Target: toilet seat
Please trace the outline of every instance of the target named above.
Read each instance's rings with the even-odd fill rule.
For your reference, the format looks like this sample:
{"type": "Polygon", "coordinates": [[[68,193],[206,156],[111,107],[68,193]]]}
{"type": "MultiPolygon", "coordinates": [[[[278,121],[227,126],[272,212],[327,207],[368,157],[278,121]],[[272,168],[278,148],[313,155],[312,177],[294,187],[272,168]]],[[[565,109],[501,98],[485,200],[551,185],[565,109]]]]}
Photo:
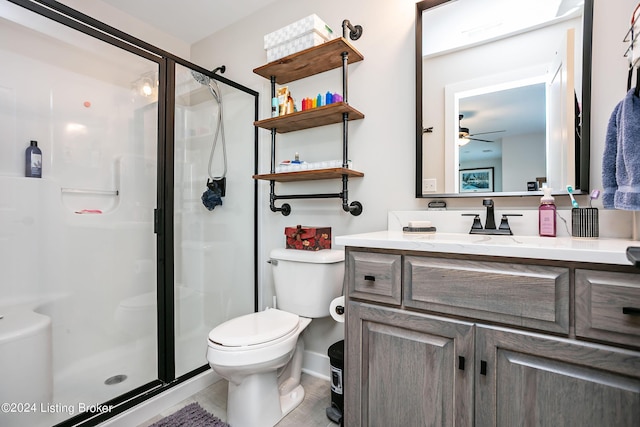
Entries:
{"type": "Polygon", "coordinates": [[[211,330],[208,337],[210,342],[219,346],[228,347],[239,347],[254,346],[276,340],[290,334],[296,330],[299,324],[299,316],[295,314],[275,309],[266,309],[268,310],[249,314],[238,317],[225,322],[211,330]]]}

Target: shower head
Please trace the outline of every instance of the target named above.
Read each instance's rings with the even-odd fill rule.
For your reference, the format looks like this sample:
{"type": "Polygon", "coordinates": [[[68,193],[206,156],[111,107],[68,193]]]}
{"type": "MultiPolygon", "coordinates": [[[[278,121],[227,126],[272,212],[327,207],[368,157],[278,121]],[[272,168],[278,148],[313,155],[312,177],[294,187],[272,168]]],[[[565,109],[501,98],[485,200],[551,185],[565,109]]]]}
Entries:
{"type": "MultiPolygon", "coordinates": [[[[208,86],[210,83],[210,78],[207,76],[201,73],[194,70],[191,70],[191,74],[194,79],[199,83],[203,85],[208,86]]],[[[219,67],[218,67],[213,70],[213,74],[217,73],[218,71],[222,74],[226,71],[226,67],[227,66],[223,65],[219,67]]]]}
{"type": "Polygon", "coordinates": [[[203,85],[208,86],[210,82],[210,78],[201,73],[194,70],[191,70],[191,74],[194,79],[197,82],[203,85]]]}

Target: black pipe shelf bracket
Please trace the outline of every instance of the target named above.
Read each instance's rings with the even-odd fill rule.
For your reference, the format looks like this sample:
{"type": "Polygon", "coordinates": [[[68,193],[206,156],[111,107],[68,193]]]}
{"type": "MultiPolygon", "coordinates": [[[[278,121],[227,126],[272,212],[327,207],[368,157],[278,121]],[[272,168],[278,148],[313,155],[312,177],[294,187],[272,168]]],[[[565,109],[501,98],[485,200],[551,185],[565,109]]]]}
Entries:
{"type": "Polygon", "coordinates": [[[271,84],[271,98],[276,97],[276,83],[282,84],[337,68],[342,67],[343,101],[332,104],[257,121],[255,126],[270,130],[271,134],[271,145],[270,174],[253,175],[254,179],[270,180],[270,210],[288,216],[291,212],[291,205],[285,202],[279,207],[275,206],[277,200],[315,199],[340,198],[343,210],[357,217],[363,212],[363,205],[357,201],[348,202],[348,182],[350,177],[363,177],[364,173],[348,168],[348,121],[361,119],[365,116],[348,104],[348,64],[364,60],[363,56],[346,40],[348,28],[350,40],[357,40],[362,34],[362,27],[358,25],[354,26],[347,20],[343,20],[343,37],[307,49],[277,60],[258,68],[253,72],[269,79],[271,84]],[[342,123],[343,135],[342,168],[316,169],[276,173],[276,134],[338,123],[342,123]],[[276,182],[302,181],[340,178],[342,182],[342,191],[338,193],[324,193],[277,195],[275,191],[276,182]]]}

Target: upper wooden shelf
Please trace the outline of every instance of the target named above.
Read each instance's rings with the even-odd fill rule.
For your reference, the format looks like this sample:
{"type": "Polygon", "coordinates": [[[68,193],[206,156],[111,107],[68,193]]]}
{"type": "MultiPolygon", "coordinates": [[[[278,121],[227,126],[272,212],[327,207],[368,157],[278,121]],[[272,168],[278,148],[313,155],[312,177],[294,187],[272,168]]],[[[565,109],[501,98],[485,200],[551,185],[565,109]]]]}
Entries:
{"type": "Polygon", "coordinates": [[[356,120],[364,118],[364,114],[344,102],[334,103],[324,106],[271,118],[261,120],[254,122],[255,126],[266,129],[275,129],[279,133],[284,133],[306,129],[342,122],[342,113],[349,113],[348,120],[356,120]]]}
{"type": "Polygon", "coordinates": [[[257,68],[252,71],[257,74],[269,80],[274,75],[277,84],[284,84],[343,66],[341,53],[348,52],[348,63],[352,63],[360,61],[364,59],[363,55],[358,52],[348,41],[343,38],[337,38],[325,43],[307,49],[279,59],[257,68]]]}
{"type": "Polygon", "coordinates": [[[263,180],[271,180],[281,182],[289,182],[300,181],[319,180],[340,178],[344,175],[351,177],[363,177],[365,173],[346,168],[330,168],[326,169],[304,170],[290,172],[267,174],[254,175],[253,178],[263,180]]]}

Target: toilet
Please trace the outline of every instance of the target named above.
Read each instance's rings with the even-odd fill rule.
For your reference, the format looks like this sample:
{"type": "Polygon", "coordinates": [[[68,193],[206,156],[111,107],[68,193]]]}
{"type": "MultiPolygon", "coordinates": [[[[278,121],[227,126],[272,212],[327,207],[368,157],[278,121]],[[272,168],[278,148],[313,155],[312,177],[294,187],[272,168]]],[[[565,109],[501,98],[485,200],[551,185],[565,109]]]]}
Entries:
{"type": "Polygon", "coordinates": [[[207,359],[213,370],[228,381],[227,422],[234,427],[271,427],[301,403],[304,398],[304,390],[300,383],[304,343],[300,335],[314,318],[328,317],[330,302],[342,294],[344,271],[344,252],[340,250],[309,251],[289,249],[274,249],[270,254],[277,303],[277,307],[231,319],[214,328],[208,335],[207,359]]]}

